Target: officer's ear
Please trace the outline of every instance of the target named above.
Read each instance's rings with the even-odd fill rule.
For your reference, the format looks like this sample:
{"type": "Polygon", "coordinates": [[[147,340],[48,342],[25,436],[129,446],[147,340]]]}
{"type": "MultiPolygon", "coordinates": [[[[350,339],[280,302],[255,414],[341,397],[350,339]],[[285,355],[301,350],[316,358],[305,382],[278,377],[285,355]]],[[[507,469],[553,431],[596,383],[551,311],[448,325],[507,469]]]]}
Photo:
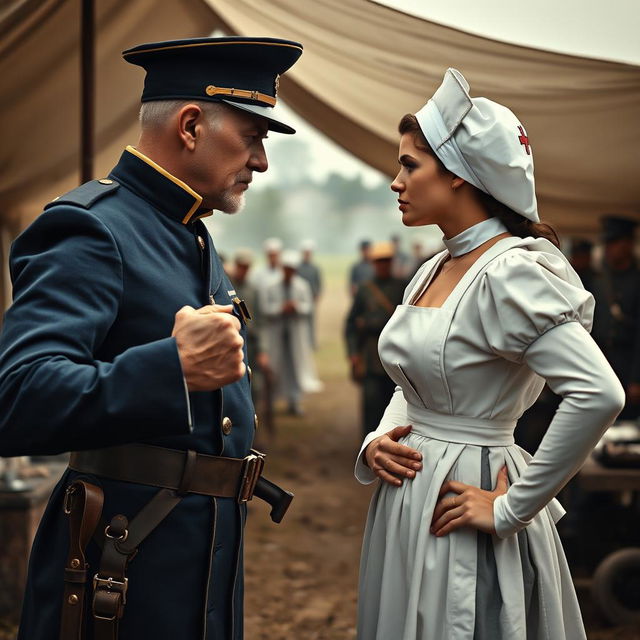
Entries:
{"type": "Polygon", "coordinates": [[[176,124],[178,129],[178,135],[183,145],[187,150],[191,151],[195,150],[196,140],[201,131],[197,131],[202,125],[204,114],[202,110],[198,105],[192,104],[186,104],[178,111],[176,124]]]}

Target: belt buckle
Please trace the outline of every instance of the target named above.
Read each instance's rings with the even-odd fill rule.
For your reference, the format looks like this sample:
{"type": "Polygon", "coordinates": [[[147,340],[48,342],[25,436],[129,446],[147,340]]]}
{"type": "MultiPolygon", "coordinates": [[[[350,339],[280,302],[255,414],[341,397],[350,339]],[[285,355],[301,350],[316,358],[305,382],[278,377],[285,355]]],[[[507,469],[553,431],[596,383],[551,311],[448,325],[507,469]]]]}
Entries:
{"type": "Polygon", "coordinates": [[[108,621],[113,621],[122,616],[122,608],[126,603],[126,596],[128,588],[128,578],[124,577],[124,581],[117,580],[112,577],[105,578],[101,577],[96,573],[93,579],[94,598],[93,607],[93,614],[96,619],[108,621]],[[121,601],[118,605],[117,609],[112,616],[100,616],[95,610],[95,594],[99,589],[103,589],[109,592],[115,592],[121,594],[121,601]]]}
{"type": "Polygon", "coordinates": [[[262,472],[264,465],[265,454],[252,449],[250,454],[243,459],[238,495],[237,499],[240,504],[248,502],[252,499],[256,484],[262,472]]]}

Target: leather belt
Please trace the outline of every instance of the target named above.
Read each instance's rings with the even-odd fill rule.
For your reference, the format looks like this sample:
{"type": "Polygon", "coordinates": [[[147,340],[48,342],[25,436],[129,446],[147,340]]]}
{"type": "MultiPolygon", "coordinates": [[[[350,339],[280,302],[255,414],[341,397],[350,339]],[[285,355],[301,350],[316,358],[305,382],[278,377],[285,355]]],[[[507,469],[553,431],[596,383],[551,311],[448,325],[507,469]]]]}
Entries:
{"type": "Polygon", "coordinates": [[[78,472],[92,474],[116,480],[175,490],[180,495],[195,493],[213,497],[234,498],[241,504],[252,499],[255,487],[264,466],[264,455],[254,450],[245,458],[235,458],[204,455],[191,450],[183,451],[149,445],[131,444],[99,449],[71,452],[69,467],[78,472]]]}

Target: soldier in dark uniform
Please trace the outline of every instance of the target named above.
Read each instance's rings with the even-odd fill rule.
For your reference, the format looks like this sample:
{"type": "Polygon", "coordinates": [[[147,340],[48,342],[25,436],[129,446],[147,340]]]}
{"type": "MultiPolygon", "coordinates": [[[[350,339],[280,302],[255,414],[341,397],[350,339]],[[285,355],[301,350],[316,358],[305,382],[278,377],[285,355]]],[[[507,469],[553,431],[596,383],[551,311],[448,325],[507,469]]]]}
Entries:
{"type": "Polygon", "coordinates": [[[601,276],[596,280],[597,288],[593,293],[596,300],[596,309],[602,313],[595,315],[593,335],[625,388],[626,396],[626,404],[619,417],[623,419],[637,419],[640,415],[640,270],[634,255],[634,233],[638,223],[633,220],[618,216],[606,216],[602,220],[603,230],[604,256],[601,276]]]}
{"type": "Polygon", "coordinates": [[[358,288],[346,322],[345,335],[353,379],[362,386],[362,426],[364,435],[376,429],[394,391],[395,386],[382,367],[378,353],[378,341],[379,335],[393,313],[396,306],[402,302],[406,281],[391,276],[392,261],[394,254],[394,246],[390,243],[377,243],[370,248],[370,257],[374,270],[374,276],[372,280],[360,284],[358,288]]]}
{"type": "Polygon", "coordinates": [[[373,267],[369,255],[371,244],[370,240],[362,240],[359,244],[360,256],[360,260],[351,266],[349,274],[349,289],[352,296],[354,296],[358,288],[362,283],[372,279],[374,274],[373,267]]]}
{"type": "Polygon", "coordinates": [[[593,268],[592,257],[593,243],[587,239],[572,238],[571,243],[569,261],[581,280],[584,286],[588,291],[592,292],[594,287],[594,282],[598,275],[597,271],[593,268]]]}
{"type": "Polygon", "coordinates": [[[230,213],[239,210],[253,173],[268,169],[263,140],[269,130],[294,133],[275,112],[277,78],[295,62],[303,49],[298,43],[266,38],[204,38],[142,45],[124,52],[124,59],[146,69],[139,144],[126,149],[110,174],[59,197],[14,243],[10,260],[15,302],[7,312],[0,343],[0,455],[47,454],[72,451],[70,466],[53,492],[34,542],[19,635],[21,640],[79,639],[81,626],[86,625],[85,638],[241,640],[243,633],[242,541],[246,504],[261,468],[261,457],[250,454],[255,425],[243,343],[245,310],[235,296],[202,219],[215,208],[230,213]]]}

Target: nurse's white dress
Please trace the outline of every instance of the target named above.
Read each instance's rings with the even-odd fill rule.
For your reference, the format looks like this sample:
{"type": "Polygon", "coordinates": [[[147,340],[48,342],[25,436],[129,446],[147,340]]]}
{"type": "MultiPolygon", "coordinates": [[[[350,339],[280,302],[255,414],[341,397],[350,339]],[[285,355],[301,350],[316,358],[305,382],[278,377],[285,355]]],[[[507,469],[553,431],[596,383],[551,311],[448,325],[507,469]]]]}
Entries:
{"type": "Polygon", "coordinates": [[[380,336],[379,350],[385,369],[398,386],[378,429],[365,439],[356,466],[356,478],[366,484],[376,478],[363,461],[362,452],[371,440],[400,425],[413,424],[413,431],[401,442],[423,453],[423,470],[397,488],[382,482],[372,500],[363,545],[360,579],[358,626],[358,640],[469,640],[489,635],[492,640],[585,639],[579,606],[555,524],[565,511],[553,497],[576,471],[624,404],[624,391],[589,333],[595,303],[561,252],[545,239],[507,237],[497,242],[473,264],[440,309],[413,306],[449,252],[439,253],[421,268],[405,291],[405,297],[380,336]],[[497,473],[507,464],[510,489],[493,503],[497,535],[491,537],[466,527],[438,539],[429,532],[432,514],[441,485],[449,478],[475,486],[495,486],[497,473]],[[545,381],[563,399],[534,459],[513,443],[515,420],[537,399],[545,381]],[[494,601],[494,608],[487,612],[483,603],[481,629],[476,628],[476,604],[494,601]],[[483,535],[493,556],[487,564],[477,550],[483,535]],[[494,584],[482,574],[492,567],[494,584]]]}

